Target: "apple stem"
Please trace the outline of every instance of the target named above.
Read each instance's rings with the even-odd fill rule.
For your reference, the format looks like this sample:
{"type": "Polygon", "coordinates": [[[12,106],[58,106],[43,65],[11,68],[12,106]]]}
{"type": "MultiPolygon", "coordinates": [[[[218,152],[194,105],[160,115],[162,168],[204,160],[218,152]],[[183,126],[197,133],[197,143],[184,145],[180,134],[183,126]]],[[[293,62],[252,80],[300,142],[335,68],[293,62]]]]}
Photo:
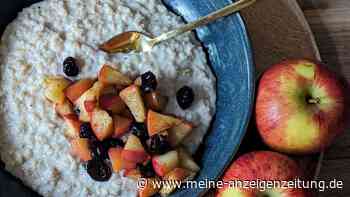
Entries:
{"type": "Polygon", "coordinates": [[[308,99],[308,103],[313,104],[319,104],[320,103],[320,99],[318,98],[310,98],[312,99],[308,99]]]}

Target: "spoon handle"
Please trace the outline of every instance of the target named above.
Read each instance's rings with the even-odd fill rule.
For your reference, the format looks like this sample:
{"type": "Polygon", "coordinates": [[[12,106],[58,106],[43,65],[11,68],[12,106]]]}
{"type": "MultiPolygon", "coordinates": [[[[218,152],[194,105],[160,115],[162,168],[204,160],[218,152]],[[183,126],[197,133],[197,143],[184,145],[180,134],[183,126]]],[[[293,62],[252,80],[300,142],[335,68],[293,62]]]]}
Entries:
{"type": "Polygon", "coordinates": [[[182,34],[193,30],[197,28],[208,24],[218,19],[229,15],[242,9],[247,7],[256,2],[256,0],[240,0],[236,2],[223,8],[212,13],[197,20],[187,24],[181,27],[171,31],[163,34],[157,37],[152,40],[154,45],[155,45],[161,42],[177,36],[182,34]]]}

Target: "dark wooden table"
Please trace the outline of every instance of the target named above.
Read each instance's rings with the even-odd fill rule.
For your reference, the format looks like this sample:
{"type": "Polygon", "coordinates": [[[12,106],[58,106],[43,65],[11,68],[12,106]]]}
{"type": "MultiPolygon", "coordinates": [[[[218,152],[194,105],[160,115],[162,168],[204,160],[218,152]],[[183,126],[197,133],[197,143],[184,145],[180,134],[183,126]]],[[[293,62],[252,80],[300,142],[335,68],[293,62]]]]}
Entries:
{"type": "MultiPolygon", "coordinates": [[[[300,7],[301,6],[315,36],[323,61],[334,68],[345,77],[348,82],[350,82],[350,0],[299,0],[300,7]]],[[[332,147],[326,152],[322,168],[321,169],[320,179],[325,180],[330,180],[335,178],[344,181],[344,188],[343,190],[321,193],[320,197],[346,197],[350,196],[350,129],[344,135],[340,137],[332,147]]]]}
{"type": "MultiPolygon", "coordinates": [[[[330,68],[343,76],[348,83],[350,82],[350,0],[258,0],[255,5],[246,9],[241,12],[246,22],[254,50],[254,55],[258,73],[264,71],[267,67],[284,59],[307,57],[305,58],[317,59],[321,58],[330,68]],[[315,43],[310,31],[314,33],[316,43],[315,43]],[[320,56],[318,52],[315,45],[319,47],[320,56]],[[297,1],[302,9],[302,12],[296,2],[297,1]],[[309,28],[307,22],[311,25],[311,30],[309,28]],[[303,14],[305,15],[307,21],[306,23],[303,14]]],[[[327,181],[335,179],[343,181],[345,187],[341,190],[333,190],[324,192],[320,192],[319,197],[346,197],[350,196],[350,128],[345,134],[338,138],[334,145],[325,153],[323,164],[320,172],[319,179],[327,181]]],[[[306,166],[308,172],[312,172],[314,168],[306,166]]]]}

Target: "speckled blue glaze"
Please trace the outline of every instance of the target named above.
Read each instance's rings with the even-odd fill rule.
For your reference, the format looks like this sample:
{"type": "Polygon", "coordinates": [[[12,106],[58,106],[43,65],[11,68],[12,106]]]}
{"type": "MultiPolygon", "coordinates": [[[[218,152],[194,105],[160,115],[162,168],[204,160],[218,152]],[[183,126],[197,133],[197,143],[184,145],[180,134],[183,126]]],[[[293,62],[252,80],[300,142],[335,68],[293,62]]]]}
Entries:
{"type": "MultiPolygon", "coordinates": [[[[243,21],[239,15],[237,14],[225,18],[198,30],[197,35],[207,50],[211,66],[217,78],[217,110],[216,117],[203,145],[203,156],[199,162],[202,168],[196,180],[216,180],[222,173],[225,168],[230,162],[235,154],[245,133],[250,117],[253,105],[255,80],[254,73],[253,59],[248,37],[243,21]]],[[[196,19],[213,11],[223,7],[232,2],[229,0],[163,0],[166,5],[180,15],[182,15],[186,21],[191,21],[196,19]]],[[[35,197],[40,196],[27,188],[19,181],[3,170],[0,165],[0,196],[35,197]]],[[[14,0],[10,1],[3,1],[0,10],[3,14],[0,18],[0,33],[10,21],[15,18],[17,12],[26,7],[41,0],[14,0]]],[[[206,189],[194,189],[180,190],[172,196],[178,197],[190,197],[203,195],[206,189]]]]}
{"type": "MultiPolygon", "coordinates": [[[[253,107],[255,78],[252,52],[244,23],[239,14],[234,14],[209,25],[203,28],[197,30],[198,37],[208,51],[210,63],[217,78],[217,113],[210,132],[206,138],[203,146],[204,152],[200,162],[202,168],[196,181],[211,180],[215,180],[220,177],[223,171],[230,163],[237,150],[246,131],[253,107]]],[[[187,21],[192,21],[211,12],[223,7],[233,1],[227,0],[164,0],[164,3],[187,21]]],[[[172,196],[178,197],[190,197],[203,195],[207,189],[193,188],[192,189],[180,190],[172,196]]]]}

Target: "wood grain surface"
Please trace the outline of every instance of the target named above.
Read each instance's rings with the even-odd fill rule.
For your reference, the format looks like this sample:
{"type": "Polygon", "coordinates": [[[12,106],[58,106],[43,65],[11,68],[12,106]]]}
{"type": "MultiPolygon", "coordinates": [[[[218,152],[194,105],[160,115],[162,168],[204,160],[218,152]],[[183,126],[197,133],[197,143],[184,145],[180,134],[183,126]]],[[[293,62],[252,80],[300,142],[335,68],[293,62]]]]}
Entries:
{"type": "MultiPolygon", "coordinates": [[[[350,80],[350,0],[300,0],[299,2],[315,36],[323,61],[325,62],[341,74],[349,84],[350,80]]],[[[328,180],[336,178],[344,181],[344,188],[341,190],[333,190],[330,192],[320,193],[319,197],[345,197],[350,196],[350,129],[348,129],[325,154],[325,159],[321,170],[320,179],[328,180]]]]}
{"type": "MultiPolygon", "coordinates": [[[[296,7],[296,0],[259,0],[256,5],[242,12],[248,28],[254,50],[258,73],[260,73],[270,65],[286,58],[299,58],[303,57],[315,59],[321,58],[330,68],[343,76],[348,83],[350,82],[350,0],[297,0],[302,10],[296,7]],[[310,36],[310,31],[308,23],[315,37],[310,36]],[[320,57],[315,46],[315,44],[319,47],[320,57]],[[305,24],[305,16],[308,24],[305,24]]],[[[338,138],[334,145],[326,151],[319,178],[319,180],[331,180],[335,179],[342,180],[344,184],[343,189],[327,191],[318,193],[320,197],[345,197],[350,196],[350,129],[345,134],[338,138]]]]}

